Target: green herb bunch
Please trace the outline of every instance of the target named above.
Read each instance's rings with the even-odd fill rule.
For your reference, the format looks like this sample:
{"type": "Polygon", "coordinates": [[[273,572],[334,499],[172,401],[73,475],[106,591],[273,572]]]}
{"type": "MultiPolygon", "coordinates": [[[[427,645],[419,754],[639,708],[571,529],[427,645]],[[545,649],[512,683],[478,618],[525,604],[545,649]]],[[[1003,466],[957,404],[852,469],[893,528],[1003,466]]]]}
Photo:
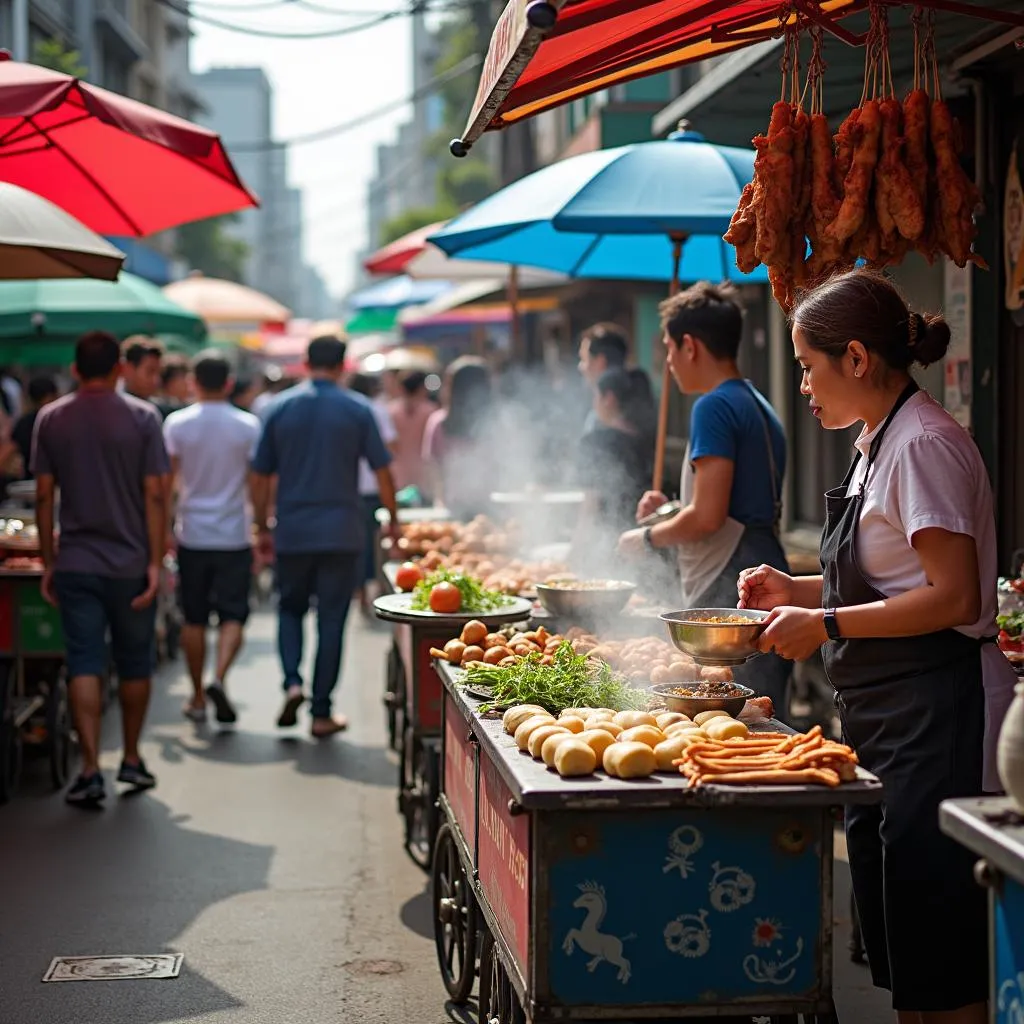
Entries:
{"type": "Polygon", "coordinates": [[[448,582],[456,586],[461,593],[461,611],[472,613],[482,613],[489,612],[512,603],[512,599],[498,591],[484,590],[480,579],[441,567],[417,583],[413,591],[411,606],[414,610],[424,611],[430,609],[429,600],[431,589],[439,583],[448,582]]]}
{"type": "Polygon", "coordinates": [[[542,665],[540,654],[531,654],[513,665],[504,667],[474,664],[467,669],[466,683],[487,686],[493,695],[493,701],[479,708],[483,713],[494,708],[528,703],[536,704],[555,714],[569,707],[603,707],[615,710],[646,710],[649,702],[646,692],[631,687],[603,661],[576,654],[567,640],[560,645],[553,657],[553,665],[542,665]]]}

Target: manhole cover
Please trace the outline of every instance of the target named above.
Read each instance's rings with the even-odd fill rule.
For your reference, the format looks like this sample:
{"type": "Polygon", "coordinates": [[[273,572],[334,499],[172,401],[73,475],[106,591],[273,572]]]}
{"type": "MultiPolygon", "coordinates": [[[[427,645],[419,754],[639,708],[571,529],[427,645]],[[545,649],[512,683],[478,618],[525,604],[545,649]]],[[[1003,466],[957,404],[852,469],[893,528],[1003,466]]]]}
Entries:
{"type": "Polygon", "coordinates": [[[391,960],[360,960],[351,962],[345,965],[348,970],[357,974],[382,975],[392,975],[402,973],[405,966],[399,962],[391,960]]]}
{"type": "Polygon", "coordinates": [[[152,955],[80,956],[54,958],[42,980],[46,982],[61,982],[119,980],[140,980],[174,978],[178,977],[183,960],[183,954],[160,954],[152,955]]]}

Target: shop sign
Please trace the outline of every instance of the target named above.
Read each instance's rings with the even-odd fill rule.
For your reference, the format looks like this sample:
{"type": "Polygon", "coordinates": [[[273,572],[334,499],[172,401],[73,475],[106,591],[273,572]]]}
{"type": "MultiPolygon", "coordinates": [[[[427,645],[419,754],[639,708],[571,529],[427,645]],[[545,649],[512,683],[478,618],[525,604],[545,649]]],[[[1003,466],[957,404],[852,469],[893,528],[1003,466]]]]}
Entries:
{"type": "Polygon", "coordinates": [[[1010,159],[1005,188],[1003,228],[1005,253],[1006,281],[1005,306],[1009,311],[1016,311],[1024,307],[1024,189],[1022,185],[1018,160],[1018,147],[1014,146],[1010,159]]]}
{"type": "Polygon", "coordinates": [[[951,330],[951,341],[944,363],[944,388],[943,403],[948,412],[965,428],[971,429],[972,384],[971,329],[972,286],[971,265],[960,269],[951,261],[945,261],[945,315],[951,330]]]}
{"type": "Polygon", "coordinates": [[[492,761],[481,758],[479,777],[480,783],[480,811],[478,853],[478,871],[480,883],[488,903],[496,917],[502,934],[521,972],[525,977],[528,960],[530,819],[528,814],[513,815],[510,809],[512,794],[492,761]]]}

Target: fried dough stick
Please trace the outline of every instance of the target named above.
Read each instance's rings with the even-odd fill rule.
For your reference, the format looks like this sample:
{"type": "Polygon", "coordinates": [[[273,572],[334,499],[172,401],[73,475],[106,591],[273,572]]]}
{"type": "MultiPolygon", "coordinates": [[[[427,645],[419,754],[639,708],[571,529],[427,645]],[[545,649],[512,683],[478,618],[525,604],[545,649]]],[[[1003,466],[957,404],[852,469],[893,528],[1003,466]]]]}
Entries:
{"type": "Polygon", "coordinates": [[[941,99],[932,102],[930,122],[931,142],[935,154],[937,195],[936,211],[938,215],[940,233],[939,238],[940,246],[957,266],[962,268],[970,261],[986,268],[985,260],[970,250],[977,232],[972,216],[980,201],[980,195],[960,163],[955,124],[947,105],[941,99]]]}
{"type": "Polygon", "coordinates": [[[881,115],[878,102],[870,99],[861,108],[857,124],[862,133],[854,148],[852,164],[844,182],[844,197],[837,217],[827,229],[827,237],[839,243],[853,237],[861,227],[868,215],[872,184],[879,157],[879,146],[881,131],[881,115]]]}

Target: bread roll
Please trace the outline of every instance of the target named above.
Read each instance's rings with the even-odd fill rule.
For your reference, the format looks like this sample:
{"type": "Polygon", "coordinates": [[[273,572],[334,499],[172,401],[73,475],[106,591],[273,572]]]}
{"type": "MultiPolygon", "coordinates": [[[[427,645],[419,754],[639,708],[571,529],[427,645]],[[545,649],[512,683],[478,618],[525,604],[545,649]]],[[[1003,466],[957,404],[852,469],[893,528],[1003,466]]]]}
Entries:
{"type": "Polygon", "coordinates": [[[563,777],[574,777],[588,775],[594,772],[597,765],[597,756],[591,747],[577,738],[560,744],[557,748],[554,757],[554,766],[559,775],[563,777]]]}
{"type": "Polygon", "coordinates": [[[530,754],[535,758],[540,758],[543,742],[552,734],[569,731],[557,724],[552,723],[533,730],[530,734],[527,744],[527,748],[530,754]]]}
{"type": "Polygon", "coordinates": [[[603,767],[608,774],[622,779],[641,778],[649,776],[655,771],[657,763],[653,749],[646,744],[637,742],[616,742],[607,748],[603,757],[603,767]]]}
{"type": "Polygon", "coordinates": [[[623,731],[618,738],[618,742],[641,742],[653,748],[666,739],[665,734],[656,727],[648,725],[640,725],[623,731]]]}
{"type": "Polygon", "coordinates": [[[534,715],[522,722],[515,732],[515,741],[518,747],[522,751],[527,751],[529,738],[535,729],[548,725],[555,725],[554,717],[546,714],[534,715]]]}

